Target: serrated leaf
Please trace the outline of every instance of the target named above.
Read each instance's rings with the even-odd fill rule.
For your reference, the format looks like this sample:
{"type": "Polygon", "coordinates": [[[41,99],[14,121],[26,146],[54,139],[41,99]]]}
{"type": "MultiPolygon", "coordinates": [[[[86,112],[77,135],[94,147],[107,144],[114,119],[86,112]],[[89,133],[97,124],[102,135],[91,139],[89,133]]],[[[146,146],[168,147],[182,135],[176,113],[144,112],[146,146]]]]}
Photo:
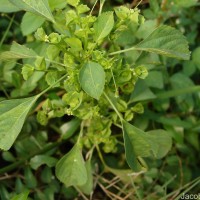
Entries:
{"type": "Polygon", "coordinates": [[[103,13],[98,17],[96,22],[94,23],[95,39],[97,42],[102,39],[106,37],[111,31],[112,30],[114,25],[114,21],[113,12],[105,12],[103,13]]]}
{"type": "Polygon", "coordinates": [[[79,79],[82,89],[89,95],[94,98],[98,100],[103,92],[104,87],[105,83],[105,74],[104,70],[100,64],[93,62],[89,62],[85,64],[84,64],[80,71],[79,75],[79,79]]]}
{"type": "Polygon", "coordinates": [[[43,17],[53,22],[55,22],[55,21],[51,12],[48,2],[48,0],[8,0],[17,7],[21,9],[35,14],[43,17]]]}
{"type": "Polygon", "coordinates": [[[0,12],[6,13],[15,12],[19,11],[21,9],[17,7],[16,6],[9,2],[9,0],[1,0],[0,12]]]}
{"type": "Polygon", "coordinates": [[[23,35],[25,36],[32,33],[38,29],[36,28],[39,28],[45,21],[45,19],[40,16],[38,16],[34,14],[27,12],[23,15],[22,21],[20,25],[21,29],[23,35]]]}
{"type": "Polygon", "coordinates": [[[79,186],[85,184],[87,180],[87,171],[86,169],[84,160],[79,146],[76,144],[68,153],[59,160],[56,166],[56,175],[59,180],[67,186],[65,187],[74,186],[79,186]]]}
{"type": "Polygon", "coordinates": [[[174,28],[170,27],[171,26],[162,25],[153,31],[149,36],[134,47],[135,49],[145,51],[151,52],[163,55],[170,57],[186,60],[189,60],[190,56],[190,54],[187,40],[186,39],[182,34],[182,33],[174,28]]]}
{"type": "Polygon", "coordinates": [[[29,111],[37,99],[38,99],[39,95],[31,97],[28,98],[20,99],[7,100],[0,102],[0,149],[7,150],[11,147],[21,130],[27,115],[29,111]]]}
{"type": "Polygon", "coordinates": [[[30,49],[23,45],[21,45],[15,42],[14,41],[11,47],[10,51],[6,51],[1,53],[0,56],[0,61],[2,60],[17,59],[30,58],[34,58],[38,55],[31,49],[30,49]]]}

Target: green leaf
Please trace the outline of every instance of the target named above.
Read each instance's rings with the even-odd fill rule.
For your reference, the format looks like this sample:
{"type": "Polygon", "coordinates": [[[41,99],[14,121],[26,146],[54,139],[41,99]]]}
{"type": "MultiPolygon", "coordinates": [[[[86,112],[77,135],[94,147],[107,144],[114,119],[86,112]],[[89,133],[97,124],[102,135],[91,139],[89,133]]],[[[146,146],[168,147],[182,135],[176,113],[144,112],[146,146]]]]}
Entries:
{"type": "Polygon", "coordinates": [[[17,11],[21,10],[21,9],[17,7],[11,3],[10,4],[9,0],[1,0],[0,12],[7,13],[13,12],[17,12],[17,11]]]}
{"type": "Polygon", "coordinates": [[[156,53],[170,57],[186,60],[189,60],[190,56],[190,54],[187,40],[186,39],[182,34],[182,33],[174,28],[164,25],[162,25],[156,29],[145,39],[137,45],[134,48],[138,50],[146,51],[156,53]]]}
{"type": "Polygon", "coordinates": [[[79,118],[76,118],[72,119],[72,120],[68,122],[63,124],[60,128],[62,135],[62,139],[66,139],[65,140],[69,138],[73,135],[80,125],[81,120],[79,118]]]}
{"type": "Polygon", "coordinates": [[[139,171],[140,170],[142,166],[140,164],[137,159],[137,153],[136,155],[135,150],[130,137],[129,135],[129,131],[130,127],[128,126],[132,126],[129,123],[125,122],[123,124],[123,135],[124,139],[125,151],[126,160],[130,168],[135,171],[139,171]]]}
{"type": "Polygon", "coordinates": [[[17,195],[12,198],[11,200],[27,200],[28,199],[29,191],[27,190],[28,191],[24,191],[24,192],[17,195]]]}
{"type": "Polygon", "coordinates": [[[1,53],[0,56],[0,61],[3,60],[16,59],[31,58],[35,58],[37,55],[33,50],[28,48],[25,46],[19,44],[15,42],[14,41],[11,47],[10,51],[6,51],[1,53]]]}
{"type": "MultiPolygon", "coordinates": [[[[46,81],[49,86],[55,84],[59,78],[59,75],[57,71],[50,71],[46,74],[45,79],[46,81]]],[[[59,85],[59,83],[54,86],[54,87],[58,87],[59,85]]]]}
{"type": "Polygon", "coordinates": [[[159,159],[165,156],[171,148],[172,144],[172,140],[168,133],[166,131],[162,130],[153,130],[148,132],[147,132],[149,140],[149,144],[151,145],[151,151],[153,152],[153,156],[158,159],[159,159]]]}
{"type": "Polygon", "coordinates": [[[21,25],[20,25],[22,33],[24,36],[28,35],[32,33],[38,29],[36,28],[39,28],[45,21],[45,19],[40,16],[27,12],[28,13],[25,13],[22,19],[21,25]]]}
{"type": "Polygon", "coordinates": [[[68,4],[72,6],[77,7],[80,1],[81,0],[66,0],[68,4]]]}
{"type": "Polygon", "coordinates": [[[173,3],[177,6],[187,8],[193,6],[195,6],[198,2],[198,0],[173,0],[173,3]]]}
{"type": "Polygon", "coordinates": [[[111,31],[112,30],[114,25],[114,21],[113,12],[107,12],[103,13],[98,17],[96,22],[94,23],[95,39],[97,42],[102,39],[106,37],[111,31]]]}
{"type": "Polygon", "coordinates": [[[134,89],[132,93],[129,101],[132,102],[142,101],[151,99],[155,99],[156,97],[156,96],[149,88],[144,81],[140,81],[141,80],[137,81],[137,82],[134,89]]]}
{"type": "Polygon", "coordinates": [[[51,167],[55,166],[55,165],[57,161],[57,159],[50,156],[44,155],[38,155],[34,156],[33,158],[31,158],[30,162],[30,166],[35,170],[42,165],[45,164],[49,167],[51,167]]]}
{"type": "Polygon", "coordinates": [[[163,130],[155,130],[147,132],[144,132],[129,123],[125,121],[123,121],[123,129],[125,148],[125,153],[127,162],[131,169],[136,171],[140,170],[141,167],[139,162],[138,162],[137,158],[142,157],[152,157],[152,156],[157,159],[159,159],[165,156],[171,148],[172,142],[171,138],[167,132],[163,130]]]}
{"type": "Polygon", "coordinates": [[[55,21],[51,12],[48,2],[48,0],[8,0],[17,7],[23,10],[33,13],[49,20],[53,22],[55,22],[55,21]]]}
{"type": "Polygon", "coordinates": [[[87,171],[86,169],[84,160],[79,146],[76,144],[68,153],[59,160],[56,166],[56,175],[58,179],[66,185],[66,187],[73,186],[79,186],[85,184],[87,180],[87,171]]]}
{"type": "Polygon", "coordinates": [[[21,130],[27,115],[32,106],[35,102],[38,99],[39,95],[31,97],[28,98],[20,99],[7,100],[0,102],[0,114],[1,112],[0,119],[0,149],[6,150],[10,149],[21,130]]]}
{"type": "Polygon", "coordinates": [[[51,10],[57,9],[61,9],[65,8],[67,3],[66,0],[55,0],[57,1],[53,0],[48,0],[51,10]]]}
{"type": "Polygon", "coordinates": [[[34,67],[28,64],[25,64],[22,68],[22,74],[24,79],[26,80],[32,75],[34,71],[34,67]]]}
{"type": "Polygon", "coordinates": [[[78,14],[80,14],[88,12],[90,9],[87,5],[84,5],[82,4],[78,6],[77,9],[78,14]]]}
{"type": "Polygon", "coordinates": [[[70,37],[72,38],[66,38],[65,41],[71,48],[72,51],[81,51],[82,49],[82,45],[81,41],[77,38],[70,37]]]}
{"type": "Polygon", "coordinates": [[[87,172],[87,179],[86,183],[78,187],[81,191],[87,195],[90,195],[92,193],[93,189],[93,180],[92,171],[91,160],[87,160],[85,164],[85,165],[87,172]]]}
{"type": "Polygon", "coordinates": [[[79,75],[79,79],[81,86],[86,93],[92,97],[98,100],[103,92],[104,87],[105,83],[105,73],[102,67],[102,66],[97,63],[93,62],[89,62],[85,64],[84,64],[80,71],[79,75]]]}
{"type": "Polygon", "coordinates": [[[25,183],[26,187],[30,188],[31,189],[35,188],[37,186],[37,182],[36,175],[35,177],[30,167],[26,167],[24,171],[25,183]]]}

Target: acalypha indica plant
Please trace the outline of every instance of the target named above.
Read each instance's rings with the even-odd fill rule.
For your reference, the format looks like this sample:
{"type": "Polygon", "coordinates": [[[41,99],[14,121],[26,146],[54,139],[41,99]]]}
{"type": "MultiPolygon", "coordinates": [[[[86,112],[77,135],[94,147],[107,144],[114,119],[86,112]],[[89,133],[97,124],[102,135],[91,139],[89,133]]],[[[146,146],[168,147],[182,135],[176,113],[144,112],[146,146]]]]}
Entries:
{"type": "MultiPolygon", "coordinates": [[[[100,2],[99,12],[94,14],[93,10],[86,5],[81,4],[78,0],[66,0],[66,4],[58,9],[50,9],[48,2],[44,0],[37,2],[33,0],[28,1],[10,0],[11,3],[24,10],[44,18],[46,22],[33,35],[40,45],[44,45],[45,52],[38,52],[34,49],[14,42],[10,50],[0,53],[0,60],[5,61],[9,59],[18,60],[23,64],[21,72],[25,81],[31,80],[38,75],[44,86],[34,90],[35,95],[29,97],[0,101],[0,148],[5,151],[10,149],[20,132],[28,114],[35,105],[41,105],[37,111],[37,120],[41,125],[46,126],[52,118],[60,118],[66,115],[75,117],[69,123],[79,125],[79,130],[73,140],[74,144],[73,148],[56,163],[56,177],[67,186],[77,187],[86,194],[92,191],[92,174],[91,159],[94,151],[98,152],[103,163],[107,167],[100,152],[113,153],[117,151],[119,142],[123,141],[124,150],[127,164],[134,171],[146,170],[147,166],[145,161],[147,157],[159,159],[165,156],[170,149],[172,144],[171,136],[164,130],[154,130],[146,132],[132,125],[137,114],[142,114],[144,110],[142,103],[133,101],[132,93],[138,80],[148,77],[148,70],[142,62],[143,54],[150,54],[188,60],[190,56],[186,39],[179,31],[174,28],[164,25],[157,26],[145,39],[141,40],[130,38],[131,44],[123,45],[123,40],[130,29],[135,33],[142,26],[145,20],[138,8],[130,9],[124,6],[117,7],[110,11],[102,12],[104,1],[100,2]],[[140,62],[129,63],[126,54],[138,57],[140,62]],[[47,95],[50,90],[56,91],[58,95],[52,98],[47,95]]],[[[64,141],[73,135],[67,131],[67,135],[60,135],[58,141],[64,141]]]]}

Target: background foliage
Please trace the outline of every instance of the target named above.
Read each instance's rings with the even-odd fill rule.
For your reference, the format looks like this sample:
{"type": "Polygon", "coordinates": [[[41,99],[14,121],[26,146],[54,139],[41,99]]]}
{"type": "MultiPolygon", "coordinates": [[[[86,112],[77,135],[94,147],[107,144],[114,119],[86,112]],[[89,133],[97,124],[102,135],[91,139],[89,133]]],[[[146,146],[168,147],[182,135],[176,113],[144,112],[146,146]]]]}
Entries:
{"type": "MultiPolygon", "coordinates": [[[[70,115],[64,115],[60,101],[61,97],[72,110],[74,115],[82,119],[90,114],[85,108],[90,107],[91,103],[85,103],[81,112],[75,111],[83,94],[72,93],[64,95],[62,88],[57,81],[61,76],[56,70],[62,74],[62,66],[58,66],[56,55],[58,50],[39,40],[47,40],[46,33],[51,44],[60,41],[59,36],[52,32],[67,34],[67,30],[61,25],[66,18],[60,10],[66,8],[66,1],[62,0],[57,1],[49,0],[50,10],[47,6],[47,1],[40,1],[40,8],[46,9],[42,11],[30,6],[33,2],[29,0],[26,6],[20,4],[20,0],[14,1],[0,0],[1,21],[0,44],[1,51],[0,62],[0,100],[2,104],[3,100],[28,97],[25,101],[16,100],[14,104],[5,103],[4,110],[0,106],[0,125],[5,119],[10,118],[10,124],[6,124],[8,129],[2,130],[6,133],[0,140],[6,141],[1,148],[9,151],[1,151],[0,188],[0,199],[45,199],[49,200],[58,199],[179,199],[182,192],[195,194],[199,193],[199,136],[200,126],[199,115],[200,95],[199,78],[200,72],[199,25],[200,21],[199,4],[198,0],[155,0],[143,1],[138,5],[139,1],[99,1],[94,8],[93,14],[97,16],[100,10],[104,11],[111,11],[115,6],[125,5],[130,8],[138,7],[146,20],[137,27],[130,23],[124,24],[129,27],[124,32],[122,27],[117,38],[112,38],[103,44],[103,49],[108,51],[113,39],[117,45],[127,49],[144,39],[159,25],[165,24],[180,30],[186,37],[189,43],[191,54],[190,60],[184,61],[159,55],[154,52],[149,53],[145,51],[140,55],[137,51],[128,51],[123,54],[127,65],[143,66],[137,70],[137,82],[133,92],[122,86],[129,74],[119,68],[112,73],[121,78],[117,80],[120,90],[130,93],[129,108],[134,109],[129,113],[126,106],[127,98],[123,96],[124,100],[115,104],[128,122],[129,118],[132,124],[147,133],[156,134],[156,130],[163,129],[172,137],[172,148],[164,158],[156,160],[150,157],[140,161],[143,166],[148,166],[148,170],[142,170],[135,172],[130,170],[125,160],[122,133],[116,114],[110,110],[106,112],[108,105],[102,101],[102,111],[116,120],[113,124],[106,120],[101,123],[97,120],[88,126],[70,115]],[[12,139],[7,133],[18,113],[17,109],[25,111],[16,125],[13,134],[17,139],[12,147],[12,139]],[[49,60],[53,60],[55,69],[47,72],[48,64],[41,58],[47,54],[49,60]],[[20,130],[19,123],[25,122],[19,136],[15,135],[18,129],[20,130]],[[82,140],[79,133],[84,133],[86,128],[89,135],[82,140]],[[16,60],[19,52],[23,52],[24,60],[16,60]],[[102,134],[98,137],[92,133],[101,129],[102,134]],[[11,109],[13,118],[3,113],[11,109]],[[90,140],[99,142],[96,147],[92,146],[90,140]],[[60,26],[52,25],[53,20],[59,21],[60,26]],[[82,151],[86,162],[84,162],[80,148],[84,144],[82,151]],[[56,86],[48,90],[44,90],[50,85],[56,86]],[[108,140],[109,131],[112,130],[112,136],[108,140]],[[40,55],[36,61],[31,58],[40,55]],[[18,44],[27,44],[25,48],[18,44]],[[35,53],[26,48],[34,49],[35,53]],[[35,68],[31,67],[34,61],[35,68]],[[76,140],[81,141],[79,146],[76,140]],[[38,29],[41,25],[44,29],[38,29]],[[46,114],[48,110],[48,118],[46,114]]],[[[91,90],[90,84],[85,86],[84,76],[94,63],[88,62],[83,67],[79,79],[85,92],[94,98],[99,99],[103,90],[96,85],[91,90]]],[[[101,28],[105,26],[105,20],[101,21],[94,26],[96,32],[94,38],[98,42],[110,33],[109,27],[113,27],[112,14],[105,16],[108,26],[103,32],[101,28]]],[[[74,52],[81,51],[80,41],[74,39],[65,41],[74,52]]],[[[158,152],[162,155],[162,147],[169,143],[167,138],[159,140],[160,147],[158,152]]],[[[143,148],[139,147],[136,152],[141,156],[147,153],[145,143],[143,148]]],[[[68,0],[67,12],[79,2],[68,0]]],[[[126,133],[133,128],[126,122],[122,122],[126,133]]],[[[91,9],[96,1],[88,0],[83,2],[91,9]]],[[[101,61],[105,71],[107,66],[106,60],[101,61]]],[[[144,43],[137,46],[137,48],[147,48],[144,43]]],[[[70,63],[72,58],[66,56],[66,63],[70,63]]],[[[75,78],[70,86],[77,87],[75,78]]],[[[103,78],[104,74],[98,65],[99,72],[103,78]]],[[[99,83],[101,86],[104,80],[99,79],[99,83]]],[[[175,30],[170,28],[169,34],[175,30]]],[[[152,44],[157,47],[156,40],[152,44]]],[[[69,90],[69,84],[64,86],[69,90]]],[[[97,111],[94,106],[93,114],[97,111]]],[[[94,76],[98,71],[93,71],[94,76]]],[[[115,91],[114,87],[110,85],[111,88],[115,91]]],[[[133,75],[131,80],[135,81],[133,75]]],[[[99,55],[95,55],[96,60],[99,55]]],[[[112,100],[112,95],[108,96],[112,100]]],[[[177,57],[176,53],[172,53],[177,57]]]]}

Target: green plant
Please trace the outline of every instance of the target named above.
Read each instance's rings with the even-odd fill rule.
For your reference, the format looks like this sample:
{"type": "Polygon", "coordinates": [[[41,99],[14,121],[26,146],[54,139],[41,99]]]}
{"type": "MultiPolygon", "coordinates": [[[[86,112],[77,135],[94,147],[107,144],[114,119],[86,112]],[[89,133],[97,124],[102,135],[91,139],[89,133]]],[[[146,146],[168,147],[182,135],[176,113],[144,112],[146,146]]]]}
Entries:
{"type": "MultiPolygon", "coordinates": [[[[31,163],[38,163],[34,168],[34,164],[30,167],[37,169],[42,163],[51,166],[56,166],[56,177],[67,186],[72,186],[86,194],[90,194],[93,188],[92,177],[92,155],[96,149],[105,169],[113,173],[117,173],[114,169],[107,165],[101,153],[119,152],[119,145],[124,141],[126,160],[129,167],[135,171],[146,170],[147,166],[145,160],[164,157],[171,148],[171,138],[167,132],[161,129],[145,132],[133,126],[130,122],[144,112],[143,106],[136,97],[134,88],[137,83],[142,82],[148,75],[146,60],[151,57],[154,64],[159,60],[157,54],[175,58],[188,60],[190,55],[187,42],[183,35],[178,30],[165,25],[161,25],[147,33],[141,28],[145,20],[138,8],[130,9],[124,6],[116,8],[112,11],[102,12],[104,1],[101,1],[98,16],[92,15],[93,9],[76,1],[69,1],[62,1],[58,4],[53,4],[53,1],[40,1],[39,7],[35,1],[10,1],[20,9],[26,10],[21,26],[24,36],[36,30],[35,39],[30,37],[31,43],[27,46],[16,43],[12,44],[10,51],[5,51],[0,54],[0,61],[8,64],[7,60],[13,60],[13,67],[23,64],[22,75],[24,79],[23,84],[16,84],[22,81],[21,76],[12,74],[11,80],[16,88],[10,95],[15,98],[27,96],[33,97],[0,101],[0,108],[1,113],[0,120],[0,147],[4,150],[10,149],[21,130],[25,120],[30,110],[33,115],[37,112],[37,119],[41,125],[48,125],[50,120],[60,118],[67,115],[76,117],[62,127],[60,122],[56,122],[51,126],[57,133],[57,138],[52,148],[71,138],[71,141],[74,145],[72,149],[58,161],[48,155],[31,159],[31,163]],[[32,19],[36,14],[39,19],[37,24],[30,27],[26,26],[26,20],[32,19]],[[79,134],[75,135],[77,129],[80,124],[79,134]],[[83,160],[82,150],[83,150],[86,161],[83,160]],[[117,129],[118,135],[112,130],[117,129]],[[38,28],[42,23],[44,28],[38,28]],[[141,34],[139,38],[135,33],[141,34]],[[39,105],[32,109],[35,104],[39,105]],[[20,58],[21,62],[17,62],[20,58]]],[[[46,143],[45,134],[43,134],[44,139],[40,140],[40,146],[46,143]]],[[[26,160],[41,153],[41,151],[25,158],[26,160]]],[[[32,174],[31,170],[27,167],[26,174],[32,174]]],[[[122,167],[128,167],[124,161],[122,167]]],[[[46,151],[50,150],[47,144],[46,151]]],[[[19,165],[15,163],[13,167],[19,165]]],[[[143,90],[142,86],[139,91],[143,90]]]]}

